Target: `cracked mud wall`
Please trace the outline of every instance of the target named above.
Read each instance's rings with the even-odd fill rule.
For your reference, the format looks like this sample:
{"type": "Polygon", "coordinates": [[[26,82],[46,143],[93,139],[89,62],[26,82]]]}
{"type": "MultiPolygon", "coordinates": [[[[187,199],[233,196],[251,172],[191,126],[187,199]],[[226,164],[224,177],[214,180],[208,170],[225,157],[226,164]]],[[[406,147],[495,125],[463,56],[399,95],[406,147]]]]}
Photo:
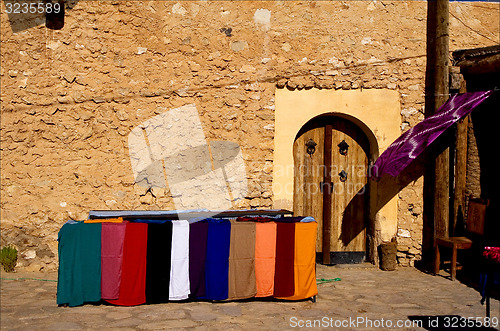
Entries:
{"type": "MultiPolygon", "coordinates": [[[[206,140],[230,141],[239,144],[247,172],[248,191],[238,208],[269,208],[273,206],[272,178],[274,123],[274,97],[276,88],[367,89],[388,89],[400,92],[402,132],[423,119],[426,33],[426,2],[384,1],[329,2],[255,1],[242,3],[223,1],[78,1],[66,13],[64,27],[60,30],[50,30],[41,25],[13,33],[3,6],[1,17],[1,244],[14,243],[19,247],[22,265],[36,270],[57,268],[57,231],[67,219],[85,220],[90,209],[175,209],[169,188],[150,188],[136,184],[129,156],[127,137],[133,129],[145,121],[169,110],[190,104],[196,104],[206,140]]],[[[498,40],[498,4],[475,3],[451,3],[450,50],[488,46],[498,40]]],[[[420,257],[422,192],[422,182],[420,178],[400,191],[398,220],[399,260],[402,265],[410,265],[420,257]]]]}

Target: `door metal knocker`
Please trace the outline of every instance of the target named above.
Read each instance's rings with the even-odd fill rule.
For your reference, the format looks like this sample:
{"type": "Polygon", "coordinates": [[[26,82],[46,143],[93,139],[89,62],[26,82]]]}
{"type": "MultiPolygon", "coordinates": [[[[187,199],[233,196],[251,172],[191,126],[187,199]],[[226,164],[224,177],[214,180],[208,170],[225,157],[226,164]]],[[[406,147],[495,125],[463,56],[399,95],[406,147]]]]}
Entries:
{"type": "Polygon", "coordinates": [[[342,155],[347,155],[348,150],[349,146],[345,141],[344,139],[343,141],[338,144],[339,149],[339,153],[342,155]]]}
{"type": "Polygon", "coordinates": [[[348,175],[346,171],[344,170],[342,170],[339,174],[339,178],[341,182],[345,182],[347,179],[347,175],[348,175]]]}
{"type": "Polygon", "coordinates": [[[311,139],[308,140],[305,145],[307,146],[307,150],[306,150],[309,155],[315,154],[314,153],[315,151],[315,147],[318,145],[311,139]]]}

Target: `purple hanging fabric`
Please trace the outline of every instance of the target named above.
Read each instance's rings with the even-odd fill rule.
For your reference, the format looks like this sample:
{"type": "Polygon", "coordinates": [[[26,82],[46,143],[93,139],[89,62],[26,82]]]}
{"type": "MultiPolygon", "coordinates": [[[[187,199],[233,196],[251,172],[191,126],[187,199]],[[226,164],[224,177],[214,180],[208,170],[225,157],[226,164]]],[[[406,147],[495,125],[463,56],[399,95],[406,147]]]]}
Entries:
{"type": "Polygon", "coordinates": [[[190,296],[195,298],[204,296],[206,295],[205,272],[207,247],[208,229],[209,224],[205,221],[201,221],[190,224],[189,235],[189,269],[190,291],[190,296]]]}
{"type": "Polygon", "coordinates": [[[372,168],[372,179],[380,179],[384,174],[388,174],[394,177],[398,175],[428,146],[441,134],[461,118],[468,114],[476,107],[491,95],[492,91],[482,91],[480,92],[472,92],[461,94],[456,94],[452,96],[437,110],[435,114],[422,121],[404,133],[389,146],[376,161],[372,168]]]}

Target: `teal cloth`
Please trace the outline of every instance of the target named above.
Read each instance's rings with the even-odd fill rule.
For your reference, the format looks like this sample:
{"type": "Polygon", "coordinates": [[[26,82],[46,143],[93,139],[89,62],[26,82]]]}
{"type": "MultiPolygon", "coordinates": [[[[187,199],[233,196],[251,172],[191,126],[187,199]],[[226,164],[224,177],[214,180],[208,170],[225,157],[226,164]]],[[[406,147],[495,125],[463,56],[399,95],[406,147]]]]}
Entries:
{"type": "Polygon", "coordinates": [[[59,247],[58,245],[59,259],[58,279],[57,292],[57,304],[67,304],[70,306],[76,306],[81,305],[86,302],[98,302],[101,298],[101,235],[102,223],[92,223],[77,222],[73,223],[66,223],[60,230],[58,235],[59,247]]]}

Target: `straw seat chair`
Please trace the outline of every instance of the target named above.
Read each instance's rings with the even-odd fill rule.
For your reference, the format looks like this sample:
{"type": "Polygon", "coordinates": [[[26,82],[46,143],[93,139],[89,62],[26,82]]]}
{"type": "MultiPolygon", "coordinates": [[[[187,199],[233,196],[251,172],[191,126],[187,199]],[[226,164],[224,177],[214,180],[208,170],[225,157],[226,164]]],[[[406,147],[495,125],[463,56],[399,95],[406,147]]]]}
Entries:
{"type": "Polygon", "coordinates": [[[434,273],[438,274],[441,268],[441,262],[440,251],[441,247],[445,247],[451,249],[451,263],[450,272],[452,280],[456,278],[456,270],[462,268],[457,266],[457,250],[467,250],[473,248],[473,240],[476,238],[481,238],[484,234],[484,229],[486,210],[489,202],[481,199],[477,199],[469,198],[466,226],[466,232],[465,236],[455,237],[439,237],[435,239],[435,250],[434,273]]]}

